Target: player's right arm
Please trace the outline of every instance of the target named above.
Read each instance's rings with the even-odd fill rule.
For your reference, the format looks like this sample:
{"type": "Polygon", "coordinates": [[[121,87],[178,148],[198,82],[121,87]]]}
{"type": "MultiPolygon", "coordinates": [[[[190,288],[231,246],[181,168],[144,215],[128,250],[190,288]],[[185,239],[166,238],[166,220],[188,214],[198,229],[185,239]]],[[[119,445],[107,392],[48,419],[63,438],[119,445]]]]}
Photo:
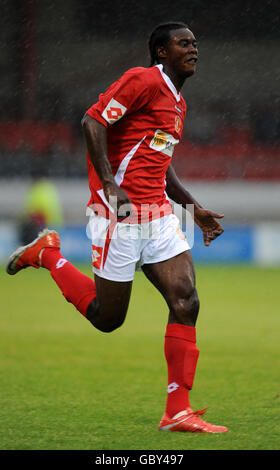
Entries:
{"type": "Polygon", "coordinates": [[[109,200],[110,196],[117,196],[117,208],[124,204],[131,204],[126,192],[117,185],[113,176],[107,150],[107,128],[113,125],[126,115],[137,111],[148,103],[155,95],[158,91],[157,82],[154,76],[151,78],[149,72],[144,68],[139,67],[131,69],[126,72],[103,93],[99,97],[98,102],[88,109],[82,121],[82,124],[90,159],[101,181],[106,198],[111,206],[113,205],[109,200]]]}
{"type": "Polygon", "coordinates": [[[82,126],[90,159],[102,184],[105,196],[109,203],[113,206],[115,205],[112,198],[116,198],[117,206],[117,212],[122,204],[130,204],[130,200],[126,192],[116,184],[108,157],[107,152],[107,131],[105,126],[87,114],[85,114],[82,120],[82,126]]]}

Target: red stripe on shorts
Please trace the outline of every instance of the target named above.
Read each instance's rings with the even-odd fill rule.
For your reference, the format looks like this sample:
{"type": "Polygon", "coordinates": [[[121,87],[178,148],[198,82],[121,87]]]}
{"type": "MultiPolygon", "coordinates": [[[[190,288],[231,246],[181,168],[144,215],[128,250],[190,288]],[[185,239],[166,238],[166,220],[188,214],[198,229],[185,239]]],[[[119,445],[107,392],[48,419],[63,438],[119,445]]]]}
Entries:
{"type": "Polygon", "coordinates": [[[111,237],[114,231],[116,224],[117,226],[117,221],[115,221],[113,220],[109,225],[107,230],[107,234],[104,247],[103,260],[103,270],[104,268],[107,257],[108,252],[110,243],[111,241],[111,237]]]}

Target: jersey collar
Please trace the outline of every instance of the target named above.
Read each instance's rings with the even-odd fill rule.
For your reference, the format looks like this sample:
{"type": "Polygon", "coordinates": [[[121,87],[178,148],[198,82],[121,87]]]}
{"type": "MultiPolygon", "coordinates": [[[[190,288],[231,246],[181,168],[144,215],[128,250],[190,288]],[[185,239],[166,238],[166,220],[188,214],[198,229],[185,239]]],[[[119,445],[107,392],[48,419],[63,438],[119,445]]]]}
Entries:
{"type": "Polygon", "coordinates": [[[168,75],[164,73],[163,68],[163,64],[157,64],[156,66],[159,70],[164,80],[169,88],[172,92],[175,97],[177,102],[179,102],[181,98],[181,94],[177,92],[176,88],[171,80],[168,76],[168,75]]]}

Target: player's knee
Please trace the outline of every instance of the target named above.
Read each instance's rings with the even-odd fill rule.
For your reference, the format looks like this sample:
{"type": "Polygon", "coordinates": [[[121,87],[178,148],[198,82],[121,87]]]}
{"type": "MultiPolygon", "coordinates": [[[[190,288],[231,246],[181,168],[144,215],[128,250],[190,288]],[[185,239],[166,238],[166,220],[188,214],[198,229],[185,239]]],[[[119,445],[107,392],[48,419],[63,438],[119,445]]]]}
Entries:
{"type": "Polygon", "coordinates": [[[196,289],[194,289],[189,299],[189,304],[188,309],[189,307],[189,313],[193,319],[195,322],[199,313],[200,303],[198,295],[196,289]]]}
{"type": "Polygon", "coordinates": [[[112,319],[97,320],[92,324],[99,330],[106,333],[109,333],[121,327],[124,322],[124,318],[123,317],[120,317],[112,319]]]}
{"type": "Polygon", "coordinates": [[[124,322],[126,315],[126,311],[116,313],[112,312],[105,311],[101,309],[99,303],[96,301],[90,304],[87,311],[86,318],[91,322],[94,327],[103,332],[111,332],[122,326],[124,322]]]}
{"type": "Polygon", "coordinates": [[[195,325],[199,310],[200,303],[196,289],[194,287],[189,289],[188,289],[183,292],[173,301],[173,305],[171,306],[172,314],[176,322],[186,324],[195,325]]]}
{"type": "Polygon", "coordinates": [[[109,333],[121,327],[124,321],[125,320],[121,319],[116,320],[114,319],[113,321],[109,322],[107,322],[99,327],[97,328],[99,329],[103,332],[109,333]]]}

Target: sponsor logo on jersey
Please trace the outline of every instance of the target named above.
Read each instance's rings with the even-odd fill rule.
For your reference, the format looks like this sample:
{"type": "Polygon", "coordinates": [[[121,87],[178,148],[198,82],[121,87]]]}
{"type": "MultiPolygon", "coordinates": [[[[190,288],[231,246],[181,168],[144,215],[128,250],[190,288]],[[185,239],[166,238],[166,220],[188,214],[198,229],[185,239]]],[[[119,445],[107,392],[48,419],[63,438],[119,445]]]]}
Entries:
{"type": "Polygon", "coordinates": [[[175,129],[178,133],[181,129],[181,118],[179,116],[175,116],[175,129]]]}
{"type": "Polygon", "coordinates": [[[91,258],[92,262],[92,266],[96,268],[96,269],[100,269],[101,265],[102,257],[102,253],[103,249],[102,247],[98,247],[94,245],[92,245],[92,254],[91,258]]]}
{"type": "Polygon", "coordinates": [[[125,113],[127,110],[127,108],[113,98],[112,98],[104,110],[102,114],[102,117],[110,124],[112,124],[122,118],[125,113]]]}
{"type": "Polygon", "coordinates": [[[153,138],[150,143],[150,148],[155,149],[153,150],[159,151],[171,157],[174,151],[174,146],[179,143],[179,140],[174,138],[171,134],[166,133],[158,129],[157,129],[153,138]]]}

